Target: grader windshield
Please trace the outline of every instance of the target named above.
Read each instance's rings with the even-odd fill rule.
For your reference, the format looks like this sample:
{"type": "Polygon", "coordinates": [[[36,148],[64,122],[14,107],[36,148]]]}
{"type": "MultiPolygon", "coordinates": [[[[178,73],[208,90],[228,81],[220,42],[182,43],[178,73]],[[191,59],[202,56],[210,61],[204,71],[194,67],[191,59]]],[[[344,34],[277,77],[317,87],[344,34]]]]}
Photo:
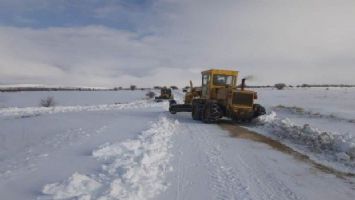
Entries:
{"type": "Polygon", "coordinates": [[[224,86],[226,85],[231,86],[233,82],[233,76],[229,75],[215,74],[213,77],[213,84],[219,86],[224,86]]]}

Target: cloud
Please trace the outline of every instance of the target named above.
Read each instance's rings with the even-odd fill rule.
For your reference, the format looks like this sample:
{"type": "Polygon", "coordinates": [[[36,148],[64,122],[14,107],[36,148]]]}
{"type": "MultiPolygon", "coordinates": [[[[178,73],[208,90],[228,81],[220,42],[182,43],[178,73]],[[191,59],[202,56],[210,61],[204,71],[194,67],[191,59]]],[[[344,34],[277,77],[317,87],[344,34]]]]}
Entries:
{"type": "MultiPolygon", "coordinates": [[[[227,0],[221,1],[203,0],[160,0],[156,1],[144,1],[144,7],[138,1],[133,4],[125,4],[122,0],[117,3],[96,4],[93,0],[89,6],[78,5],[82,12],[77,13],[77,17],[83,19],[92,14],[99,21],[79,22],[73,26],[58,25],[52,26],[46,25],[51,21],[46,21],[45,26],[20,26],[7,24],[0,27],[0,66],[2,83],[34,83],[103,86],[113,86],[135,84],[143,86],[163,85],[186,85],[189,79],[200,82],[200,71],[211,67],[241,70],[242,75],[254,75],[253,84],[271,84],[276,82],[297,83],[355,83],[352,76],[355,72],[355,27],[352,22],[355,17],[355,2],[350,0],[333,1],[329,0],[271,1],[237,1],[227,0]],[[111,21],[116,16],[119,26],[100,22],[111,21]],[[129,23],[128,28],[122,28],[125,21],[129,23]]],[[[24,18],[28,25],[33,20],[41,22],[39,18],[24,18]]],[[[74,14],[66,8],[57,14],[74,14]]],[[[55,6],[66,7],[64,3],[55,6]]],[[[45,7],[51,9],[51,3],[45,7]]],[[[16,12],[20,17],[22,12],[16,12]]]]}
{"type": "Polygon", "coordinates": [[[10,83],[35,83],[96,86],[109,86],[137,84],[150,86],[164,84],[168,85],[178,82],[183,74],[184,69],[174,69],[168,63],[175,59],[168,56],[163,48],[159,39],[152,36],[141,39],[138,34],[99,26],[89,26],[91,27],[71,28],[55,28],[41,29],[4,27],[0,28],[0,50],[2,57],[0,64],[0,68],[1,72],[0,77],[3,81],[10,83]]]}

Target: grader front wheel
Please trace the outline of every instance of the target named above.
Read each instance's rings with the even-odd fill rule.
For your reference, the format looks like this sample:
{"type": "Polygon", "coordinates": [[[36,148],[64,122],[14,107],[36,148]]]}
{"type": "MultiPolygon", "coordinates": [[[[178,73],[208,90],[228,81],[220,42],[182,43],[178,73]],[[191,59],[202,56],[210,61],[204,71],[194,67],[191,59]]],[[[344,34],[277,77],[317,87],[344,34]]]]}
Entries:
{"type": "Polygon", "coordinates": [[[266,111],[264,107],[259,104],[254,104],[253,108],[254,112],[254,114],[253,118],[256,118],[262,115],[265,115],[266,113],[266,111]]]}

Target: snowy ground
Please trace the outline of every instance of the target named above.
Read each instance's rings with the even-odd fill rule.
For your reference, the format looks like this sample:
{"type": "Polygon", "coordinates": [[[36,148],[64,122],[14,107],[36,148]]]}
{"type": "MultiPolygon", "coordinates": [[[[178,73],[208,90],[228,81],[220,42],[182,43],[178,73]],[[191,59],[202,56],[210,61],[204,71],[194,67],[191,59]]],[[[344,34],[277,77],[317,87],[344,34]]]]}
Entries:
{"type": "Polygon", "coordinates": [[[144,97],[147,91],[135,90],[137,91],[123,90],[118,91],[59,91],[33,91],[11,92],[0,92],[0,108],[13,107],[36,107],[40,105],[40,100],[49,97],[53,97],[55,102],[57,106],[78,106],[76,105],[85,106],[103,104],[126,103],[144,97]]]}
{"type": "MultiPolygon", "coordinates": [[[[214,125],[193,121],[188,113],[181,113],[171,116],[167,111],[167,103],[156,103],[149,100],[143,100],[145,93],[140,91],[102,92],[53,92],[49,95],[45,92],[31,93],[1,93],[0,100],[3,106],[0,110],[0,187],[1,199],[129,199],[281,199],[355,199],[354,178],[340,172],[344,169],[351,170],[352,157],[348,161],[338,160],[338,153],[346,153],[351,147],[354,124],[351,120],[355,118],[352,111],[355,107],[353,102],[355,89],[343,89],[294,89],[285,91],[267,90],[259,90],[260,101],[267,106],[269,114],[254,124],[247,127],[277,140],[309,156],[319,163],[337,167],[339,171],[327,170],[310,160],[279,149],[265,142],[245,137],[230,137],[249,132],[235,125],[225,124],[214,125]],[[321,130],[333,135],[351,135],[342,144],[334,143],[329,144],[331,148],[320,152],[297,138],[287,137],[285,130],[297,132],[299,126],[303,128],[305,123],[309,124],[309,130],[321,130]],[[54,108],[37,108],[38,100],[46,96],[54,96],[60,104],[54,108]],[[334,149],[338,145],[342,147],[348,145],[347,149],[334,149]]],[[[177,98],[181,98],[182,93],[176,93],[177,98]]]]}

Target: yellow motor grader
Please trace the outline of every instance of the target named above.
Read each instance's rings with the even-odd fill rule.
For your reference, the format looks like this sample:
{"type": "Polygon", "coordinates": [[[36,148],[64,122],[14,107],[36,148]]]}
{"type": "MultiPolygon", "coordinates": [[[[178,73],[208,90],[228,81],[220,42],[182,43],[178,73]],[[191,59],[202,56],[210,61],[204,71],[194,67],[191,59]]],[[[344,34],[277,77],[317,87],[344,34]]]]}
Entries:
{"type": "MultiPolygon", "coordinates": [[[[191,115],[194,120],[201,120],[206,123],[211,123],[216,122],[223,117],[227,117],[239,121],[250,121],[255,118],[266,113],[264,107],[254,102],[257,98],[257,94],[255,91],[245,90],[245,79],[242,79],[241,87],[237,89],[237,83],[238,71],[213,69],[202,72],[202,83],[200,96],[193,97],[190,105],[191,115]]],[[[174,114],[181,111],[178,109],[169,109],[172,114],[174,114]]],[[[178,104],[173,104],[169,107],[174,107],[179,108],[178,104]]],[[[187,110],[187,104],[182,104],[186,106],[184,111],[187,110]]]]}
{"type": "Polygon", "coordinates": [[[155,97],[155,101],[160,102],[164,100],[169,100],[174,99],[171,89],[166,87],[162,87],[164,88],[161,88],[160,95],[161,96],[155,97]]]}

